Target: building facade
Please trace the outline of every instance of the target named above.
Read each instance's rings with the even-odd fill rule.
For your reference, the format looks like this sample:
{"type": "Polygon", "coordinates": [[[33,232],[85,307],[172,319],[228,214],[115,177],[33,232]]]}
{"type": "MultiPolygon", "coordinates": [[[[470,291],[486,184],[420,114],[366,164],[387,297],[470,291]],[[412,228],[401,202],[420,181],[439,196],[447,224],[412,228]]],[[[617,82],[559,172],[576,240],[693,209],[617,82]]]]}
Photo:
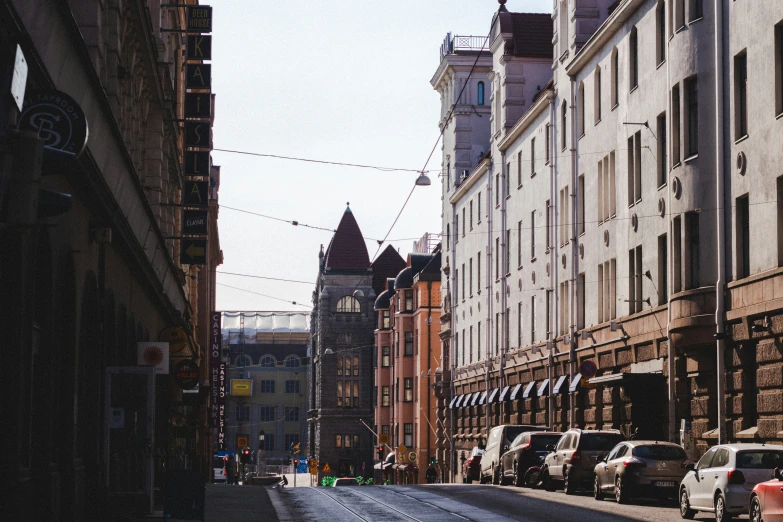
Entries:
{"type": "Polygon", "coordinates": [[[439,337],[440,307],[440,250],[437,246],[435,253],[414,253],[408,255],[406,267],[393,279],[387,279],[387,287],[375,300],[375,311],[377,315],[375,381],[375,425],[378,432],[388,437],[383,456],[392,450],[397,454],[394,467],[384,469],[384,477],[397,483],[424,483],[426,470],[432,458],[436,457],[436,435],[435,428],[438,424],[434,384],[442,372],[441,345],[439,337]],[[397,450],[402,446],[406,449],[401,453],[397,450]]]}
{"type": "Polygon", "coordinates": [[[299,444],[301,455],[307,455],[307,418],[309,335],[310,312],[223,312],[223,344],[228,347],[229,361],[227,376],[229,395],[226,402],[226,450],[239,454],[246,448],[250,450],[251,463],[258,465],[280,464],[281,459],[290,455],[292,444],[299,444]],[[263,432],[263,442],[259,435],[263,432]]]}
{"type": "MultiPolygon", "coordinates": [[[[149,512],[158,502],[164,469],[193,469],[208,477],[211,448],[205,421],[204,379],[193,383],[196,393],[185,393],[177,379],[177,364],[185,358],[205,370],[207,345],[200,334],[209,328],[198,308],[214,304],[214,268],[222,262],[217,232],[218,169],[204,171],[202,207],[207,207],[211,249],[200,264],[183,264],[179,240],[184,179],[181,167],[184,161],[184,44],[180,32],[186,25],[185,9],[153,2],[10,0],[0,2],[0,74],[5,79],[0,97],[0,236],[0,314],[4,331],[0,361],[7,372],[2,403],[6,424],[1,438],[5,450],[0,464],[4,470],[2,512],[13,520],[98,520],[121,514],[149,512]],[[26,119],[24,111],[47,100],[65,112],[71,127],[63,130],[54,112],[40,111],[41,120],[26,119]],[[169,342],[169,350],[153,345],[140,366],[138,342],[169,342]],[[170,361],[155,375],[150,367],[166,355],[170,361]],[[17,63],[17,83],[10,84],[17,63]]],[[[196,0],[179,3],[197,5],[196,0]]]]}
{"type": "Polygon", "coordinates": [[[327,249],[319,253],[319,271],[314,296],[311,324],[311,388],[308,414],[309,428],[309,456],[317,458],[322,466],[328,464],[333,474],[340,476],[365,476],[373,471],[373,446],[377,443],[373,429],[373,364],[375,317],[373,306],[377,295],[383,290],[386,279],[396,274],[405,264],[394,248],[388,247],[371,263],[365,242],[353,213],[347,208],[327,249]]]}
{"type": "Polygon", "coordinates": [[[458,456],[484,441],[488,427],[507,422],[553,427],[616,428],[646,438],[663,438],[684,443],[694,457],[718,441],[781,441],[783,414],[780,368],[783,359],[774,347],[780,331],[775,289],[780,270],[783,227],[775,225],[776,233],[750,225],[781,224],[780,180],[770,142],[780,141],[781,130],[775,128],[781,110],[781,6],[771,1],[745,7],[729,1],[672,0],[558,1],[551,16],[508,12],[501,0],[485,46],[482,38],[454,37],[442,48],[441,64],[431,83],[442,94],[443,162],[444,302],[443,343],[448,343],[451,366],[449,402],[441,404],[453,420],[453,444],[447,444],[455,473],[458,456]]]}

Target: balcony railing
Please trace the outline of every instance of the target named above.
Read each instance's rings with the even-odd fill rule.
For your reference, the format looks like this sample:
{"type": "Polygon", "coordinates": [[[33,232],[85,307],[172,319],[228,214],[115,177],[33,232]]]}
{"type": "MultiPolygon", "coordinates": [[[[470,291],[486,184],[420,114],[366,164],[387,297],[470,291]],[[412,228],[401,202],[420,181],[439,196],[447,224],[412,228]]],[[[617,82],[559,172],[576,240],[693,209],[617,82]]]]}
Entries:
{"type": "Polygon", "coordinates": [[[488,37],[484,36],[458,35],[452,35],[451,33],[447,33],[440,50],[440,59],[442,60],[446,55],[453,54],[462,51],[477,51],[488,50],[486,41],[488,37]]]}

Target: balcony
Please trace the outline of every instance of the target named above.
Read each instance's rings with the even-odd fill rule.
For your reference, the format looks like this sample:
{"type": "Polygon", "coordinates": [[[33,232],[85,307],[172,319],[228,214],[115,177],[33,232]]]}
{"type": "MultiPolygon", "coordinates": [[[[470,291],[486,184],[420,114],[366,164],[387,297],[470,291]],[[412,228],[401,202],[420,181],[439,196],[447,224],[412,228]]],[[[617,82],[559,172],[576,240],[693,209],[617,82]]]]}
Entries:
{"type": "Polygon", "coordinates": [[[458,54],[466,52],[479,52],[483,50],[487,50],[486,42],[487,36],[454,35],[448,32],[440,49],[440,60],[442,61],[445,56],[452,54],[458,54]]]}

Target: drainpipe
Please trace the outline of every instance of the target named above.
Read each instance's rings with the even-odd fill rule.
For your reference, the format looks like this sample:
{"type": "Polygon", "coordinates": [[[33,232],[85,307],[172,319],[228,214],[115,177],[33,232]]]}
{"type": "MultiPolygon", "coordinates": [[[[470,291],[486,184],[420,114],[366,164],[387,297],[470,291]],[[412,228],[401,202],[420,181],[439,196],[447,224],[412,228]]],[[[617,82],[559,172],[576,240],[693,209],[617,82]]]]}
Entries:
{"type": "MultiPolygon", "coordinates": [[[[498,383],[498,387],[504,386],[504,377],[506,349],[510,343],[506,335],[509,331],[508,324],[509,318],[507,312],[508,308],[507,299],[507,291],[508,279],[506,271],[506,265],[509,265],[509,255],[506,229],[507,231],[507,200],[508,192],[505,188],[510,187],[509,173],[506,162],[506,153],[501,151],[501,180],[502,184],[501,195],[501,242],[502,246],[501,250],[506,256],[497,253],[501,267],[501,315],[503,319],[497,327],[503,326],[500,337],[503,344],[498,348],[501,353],[498,383]]],[[[501,403],[500,410],[500,415],[498,424],[503,424],[505,417],[505,410],[504,403],[501,403]]],[[[488,378],[486,390],[489,390],[490,381],[488,378]]]]}
{"type": "MultiPolygon", "coordinates": [[[[572,115],[571,182],[571,190],[570,194],[572,211],[571,216],[571,235],[572,255],[570,289],[570,321],[569,330],[570,334],[569,345],[569,385],[573,382],[576,371],[576,348],[575,329],[578,313],[577,294],[578,296],[577,281],[579,264],[578,247],[578,236],[577,219],[579,212],[577,196],[578,184],[578,133],[574,110],[580,110],[576,105],[575,88],[576,80],[572,75],[571,81],[572,115]]],[[[569,393],[569,428],[573,428],[575,424],[575,401],[574,393],[569,393]]],[[[585,119],[586,115],[583,108],[582,118],[585,119]]]]}
{"type": "MultiPolygon", "coordinates": [[[[487,172],[487,247],[487,252],[485,256],[486,264],[485,276],[487,280],[486,288],[487,310],[486,330],[485,334],[487,341],[485,348],[486,357],[484,366],[486,383],[489,387],[490,379],[490,371],[492,331],[493,304],[492,297],[493,284],[492,273],[493,256],[492,253],[493,211],[492,207],[493,195],[492,191],[493,187],[493,168],[489,166],[487,172]]],[[[485,403],[485,428],[487,436],[489,432],[489,420],[490,410],[489,405],[485,403]]]]}
{"type": "Polygon", "coordinates": [[[723,53],[723,9],[721,0],[715,0],[714,4],[715,14],[715,99],[716,126],[715,141],[716,178],[717,240],[718,244],[717,253],[718,278],[716,282],[716,304],[715,319],[716,323],[717,393],[718,445],[726,443],[726,414],[724,402],[725,392],[724,376],[725,372],[725,360],[724,356],[725,346],[724,318],[725,314],[724,287],[726,279],[725,269],[725,232],[724,199],[724,167],[723,146],[724,130],[723,53]]]}
{"type": "MultiPolygon", "coordinates": [[[[454,383],[455,379],[458,356],[457,350],[455,346],[455,338],[457,313],[456,306],[457,301],[454,290],[454,271],[453,267],[456,266],[456,248],[454,239],[457,233],[455,226],[455,218],[456,212],[454,203],[452,205],[451,228],[453,233],[447,239],[450,245],[450,249],[452,253],[452,258],[449,264],[449,270],[448,275],[449,279],[448,292],[450,304],[450,326],[451,332],[450,336],[451,366],[451,377],[450,382],[451,396],[453,397],[455,393],[455,388],[454,383]]],[[[451,429],[450,444],[451,452],[449,465],[451,470],[451,481],[453,484],[456,480],[457,463],[456,450],[454,442],[454,437],[456,430],[454,422],[454,410],[451,408],[451,420],[450,431],[451,429]]]]}
{"type": "MultiPolygon", "coordinates": [[[[666,331],[667,341],[668,397],[669,442],[677,442],[676,409],[676,348],[673,342],[671,333],[672,315],[672,301],[674,273],[673,256],[674,248],[672,199],[672,190],[667,190],[668,238],[668,264],[666,268],[668,272],[667,285],[667,327],[666,331]]],[[[667,50],[666,63],[668,112],[669,116],[666,123],[668,140],[667,163],[671,163],[674,148],[673,133],[672,110],[670,58],[671,39],[667,37],[667,50]]],[[[673,13],[673,9],[667,9],[667,27],[671,27],[673,22],[669,19],[673,13]]],[[[665,165],[667,182],[668,184],[670,171],[669,165],[665,165]]],[[[680,237],[675,239],[680,242],[680,237]]]]}
{"type": "MultiPolygon", "coordinates": [[[[557,120],[557,110],[556,97],[553,93],[550,103],[550,117],[549,142],[550,156],[550,202],[554,202],[554,182],[557,171],[557,145],[554,131],[557,120]]],[[[550,352],[547,357],[547,363],[549,366],[547,375],[550,380],[551,387],[551,368],[553,364],[553,358],[550,348],[550,352]]],[[[553,417],[552,401],[550,399],[549,403],[548,426],[553,429],[552,423],[553,417]]],[[[550,336],[546,331],[547,341],[550,341],[550,336]]],[[[544,233],[550,234],[549,228],[544,233]]],[[[550,389],[550,397],[552,395],[550,389]]]]}
{"type": "MultiPolygon", "coordinates": [[[[431,297],[432,281],[427,281],[428,297],[427,338],[427,379],[426,381],[428,390],[427,391],[427,415],[428,423],[431,416],[431,396],[434,391],[434,388],[430,389],[429,385],[430,381],[431,359],[431,322],[432,318],[431,314],[432,306],[431,297]]],[[[431,457],[431,430],[427,430],[427,465],[428,467],[431,457]]]]}

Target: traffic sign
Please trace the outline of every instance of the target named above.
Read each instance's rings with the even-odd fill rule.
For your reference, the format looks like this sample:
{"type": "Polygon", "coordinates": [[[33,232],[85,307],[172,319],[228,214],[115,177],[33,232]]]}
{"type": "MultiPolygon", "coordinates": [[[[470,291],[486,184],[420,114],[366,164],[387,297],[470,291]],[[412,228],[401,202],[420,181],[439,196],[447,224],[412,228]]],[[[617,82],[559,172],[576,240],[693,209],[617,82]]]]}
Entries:
{"type": "Polygon", "coordinates": [[[398,448],[398,450],[400,454],[404,454],[407,449],[405,445],[401,444],[398,448]]]}
{"type": "Polygon", "coordinates": [[[388,444],[389,440],[389,434],[383,433],[381,434],[379,434],[379,443],[382,444],[388,444]]]}
{"type": "Polygon", "coordinates": [[[318,468],[315,466],[313,466],[309,468],[309,473],[312,475],[317,475],[318,473],[318,468]]]}
{"type": "Polygon", "coordinates": [[[582,362],[579,368],[581,375],[586,378],[590,378],[595,376],[597,372],[597,367],[595,363],[591,360],[587,360],[582,362]]]}
{"type": "Polygon", "coordinates": [[[310,460],[310,466],[313,467],[317,467],[319,464],[318,460],[314,458],[310,460]]]}
{"type": "Polygon", "coordinates": [[[416,461],[416,457],[417,457],[415,452],[411,451],[409,454],[409,461],[412,463],[416,461]]]}
{"type": "Polygon", "coordinates": [[[331,468],[330,468],[328,463],[329,462],[325,463],[323,469],[321,470],[325,473],[329,473],[331,472],[331,468]]]}
{"type": "Polygon", "coordinates": [[[248,437],[246,436],[238,436],[237,439],[237,445],[239,448],[243,448],[248,447],[248,437]]]}

